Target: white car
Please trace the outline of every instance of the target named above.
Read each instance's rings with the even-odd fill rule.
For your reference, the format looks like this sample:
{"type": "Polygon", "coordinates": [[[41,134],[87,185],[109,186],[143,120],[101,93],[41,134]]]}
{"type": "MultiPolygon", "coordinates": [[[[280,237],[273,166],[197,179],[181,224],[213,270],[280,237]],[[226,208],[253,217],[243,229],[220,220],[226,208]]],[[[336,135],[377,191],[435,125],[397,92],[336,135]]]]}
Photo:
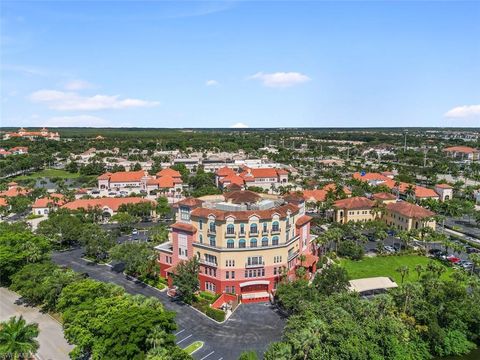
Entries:
{"type": "Polygon", "coordinates": [[[138,230],[137,229],[133,229],[132,231],[132,235],[138,235],[138,230]]]}

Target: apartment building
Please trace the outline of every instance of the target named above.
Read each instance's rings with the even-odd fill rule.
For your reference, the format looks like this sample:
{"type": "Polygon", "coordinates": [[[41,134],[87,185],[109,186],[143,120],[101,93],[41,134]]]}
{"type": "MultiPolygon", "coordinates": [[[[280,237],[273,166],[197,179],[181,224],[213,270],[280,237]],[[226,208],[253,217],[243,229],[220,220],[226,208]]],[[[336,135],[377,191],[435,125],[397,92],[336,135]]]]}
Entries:
{"type": "Polygon", "coordinates": [[[452,146],[454,147],[449,147],[442,150],[450,157],[460,160],[478,161],[480,158],[480,150],[471,147],[465,146],[452,146]]]}
{"type": "Polygon", "coordinates": [[[376,215],[373,209],[375,206],[375,202],[365,197],[352,197],[348,198],[335,201],[333,205],[334,209],[334,221],[341,223],[354,222],[363,222],[373,220],[375,219],[376,215]]]}
{"type": "Polygon", "coordinates": [[[217,293],[229,293],[241,295],[242,301],[266,301],[284,274],[292,274],[297,266],[303,265],[311,272],[315,271],[317,249],[310,231],[310,217],[306,216],[303,201],[290,203],[281,198],[249,191],[233,191],[222,195],[210,196],[205,199],[187,198],[177,204],[177,222],[171,226],[171,238],[169,242],[158,246],[160,268],[162,276],[169,277],[179,262],[190,259],[195,256],[200,260],[200,289],[217,293]]]}
{"type": "Polygon", "coordinates": [[[101,190],[109,190],[120,191],[125,189],[136,190],[138,191],[141,190],[142,184],[142,180],[148,176],[147,172],[143,170],[137,171],[124,171],[112,173],[108,172],[101,175],[97,178],[98,182],[98,188],[101,190]]]}
{"type": "Polygon", "coordinates": [[[45,128],[43,128],[39,131],[28,131],[24,128],[20,128],[17,132],[9,132],[4,134],[4,141],[13,138],[26,138],[30,140],[35,140],[39,138],[50,140],[54,140],[58,141],[60,140],[60,136],[58,132],[50,132],[45,128]]]}
{"type": "Polygon", "coordinates": [[[288,185],[288,178],[289,174],[286,170],[275,168],[252,168],[243,166],[240,172],[237,172],[231,168],[225,166],[216,171],[216,185],[223,189],[227,188],[233,184],[242,188],[257,187],[270,191],[279,187],[288,185]]]}
{"type": "Polygon", "coordinates": [[[415,229],[420,229],[425,227],[429,227],[435,230],[436,222],[433,218],[435,213],[418,205],[403,201],[386,204],[385,214],[383,216],[383,220],[390,226],[400,230],[409,231],[415,229]]]}

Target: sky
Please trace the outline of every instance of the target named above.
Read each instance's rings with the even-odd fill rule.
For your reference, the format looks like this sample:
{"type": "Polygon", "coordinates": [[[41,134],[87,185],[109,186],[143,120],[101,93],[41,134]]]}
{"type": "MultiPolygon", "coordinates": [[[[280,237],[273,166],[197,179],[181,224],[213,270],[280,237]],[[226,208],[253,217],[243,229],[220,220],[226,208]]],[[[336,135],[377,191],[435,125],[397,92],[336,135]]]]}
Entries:
{"type": "Polygon", "coordinates": [[[61,126],[191,128],[223,127],[395,127],[428,126],[480,127],[480,1],[331,1],[219,1],[215,2],[159,1],[15,1],[1,0],[0,8],[0,127],[61,126]]]}

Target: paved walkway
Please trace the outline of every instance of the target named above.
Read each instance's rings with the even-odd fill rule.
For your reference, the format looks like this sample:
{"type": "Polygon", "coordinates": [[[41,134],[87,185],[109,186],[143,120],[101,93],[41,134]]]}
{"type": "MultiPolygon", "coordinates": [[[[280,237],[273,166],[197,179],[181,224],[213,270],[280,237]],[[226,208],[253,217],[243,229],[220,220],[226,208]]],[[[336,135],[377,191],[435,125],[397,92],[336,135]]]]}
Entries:
{"type": "Polygon", "coordinates": [[[2,287],[0,290],[0,321],[4,321],[13,316],[23,315],[24,319],[29,323],[33,322],[38,323],[40,332],[37,339],[40,345],[38,352],[36,355],[39,360],[69,360],[68,354],[74,347],[68,344],[63,335],[62,326],[55,320],[46,314],[42,314],[37,308],[20,305],[15,303],[19,298],[18,294],[2,287]]]}
{"type": "Polygon", "coordinates": [[[179,346],[184,347],[197,340],[204,341],[204,345],[201,349],[193,354],[194,358],[201,360],[237,360],[242,350],[254,350],[261,356],[267,347],[269,343],[280,340],[285,321],[269,304],[262,303],[250,304],[242,304],[224,324],[218,324],[192,308],[181,303],[172,301],[165,293],[126,278],[122,273],[115,271],[108,267],[87,262],[81,258],[83,250],[77,249],[71,251],[54,253],[52,257],[55,263],[67,266],[78,272],[87,272],[91,278],[106,282],[114,283],[123,287],[129,293],[155,297],[161,300],[167,310],[175,311],[177,315],[175,320],[178,326],[176,338],[179,346]]]}

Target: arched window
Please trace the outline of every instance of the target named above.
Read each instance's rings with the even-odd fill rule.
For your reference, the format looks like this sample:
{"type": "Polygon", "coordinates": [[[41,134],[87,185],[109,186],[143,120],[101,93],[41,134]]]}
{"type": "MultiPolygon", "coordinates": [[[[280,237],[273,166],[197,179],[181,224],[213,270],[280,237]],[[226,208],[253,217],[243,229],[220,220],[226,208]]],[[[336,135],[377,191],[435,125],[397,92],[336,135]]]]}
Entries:
{"type": "Polygon", "coordinates": [[[279,223],[278,221],[274,221],[273,223],[272,221],[272,231],[274,232],[278,232],[279,230],[279,223]]]}
{"type": "Polygon", "coordinates": [[[250,238],[250,246],[251,248],[256,247],[257,247],[257,240],[256,238],[252,238],[251,240],[250,238]]]}
{"type": "Polygon", "coordinates": [[[254,234],[258,233],[257,224],[251,224],[250,227],[250,233],[254,234]]]}
{"type": "Polygon", "coordinates": [[[227,241],[227,248],[234,248],[234,240],[230,239],[228,240],[227,241]]]}
{"type": "Polygon", "coordinates": [[[244,239],[240,239],[239,242],[239,248],[246,248],[246,240],[244,239]]]}
{"type": "Polygon", "coordinates": [[[279,243],[279,237],[277,236],[273,236],[272,239],[272,245],[278,245],[279,243]]]}
{"type": "Polygon", "coordinates": [[[266,237],[262,238],[262,247],[268,246],[268,239],[269,238],[266,237]]]}
{"type": "Polygon", "coordinates": [[[234,225],[232,224],[228,224],[227,227],[227,234],[234,234],[234,225]]]}

